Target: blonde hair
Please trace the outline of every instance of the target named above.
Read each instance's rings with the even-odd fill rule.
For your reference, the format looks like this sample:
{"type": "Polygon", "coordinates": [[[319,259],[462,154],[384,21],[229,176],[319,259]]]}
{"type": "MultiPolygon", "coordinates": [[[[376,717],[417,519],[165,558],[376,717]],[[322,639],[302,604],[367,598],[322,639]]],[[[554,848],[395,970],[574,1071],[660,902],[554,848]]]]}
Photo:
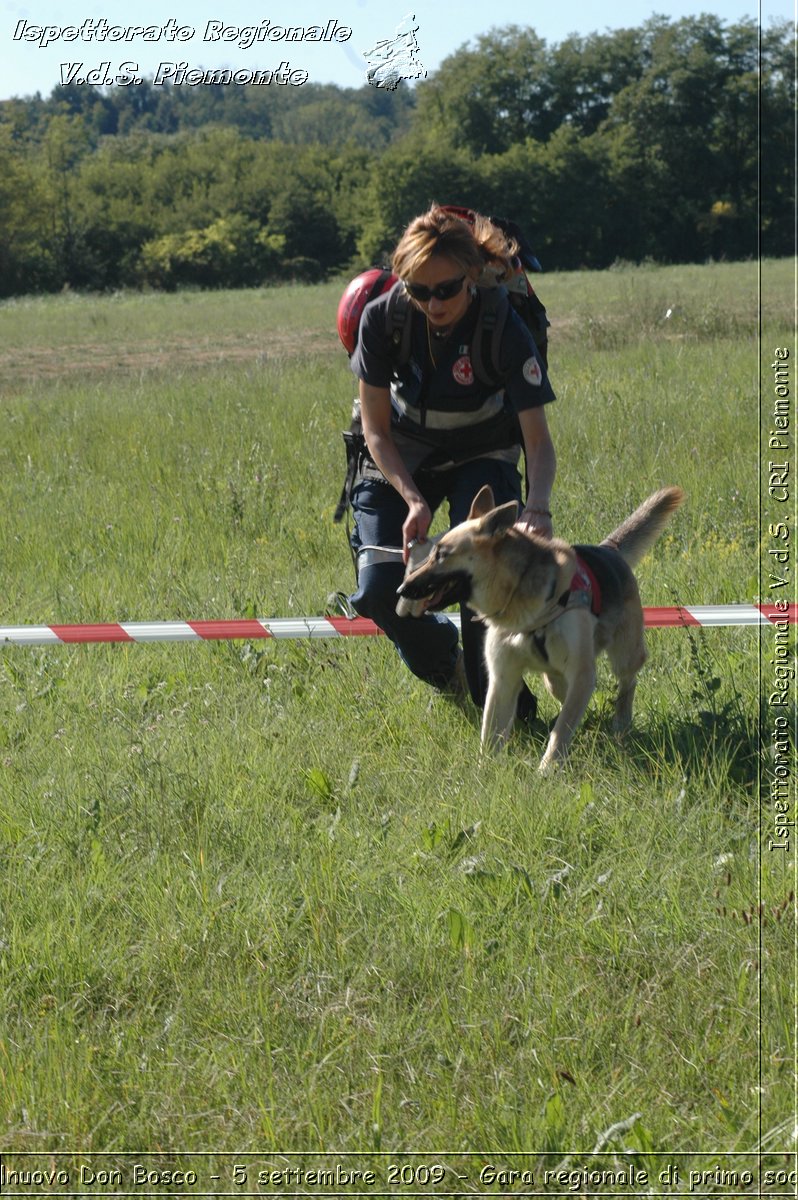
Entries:
{"type": "Polygon", "coordinates": [[[434,257],[448,257],[473,281],[484,285],[497,284],[512,270],[512,258],[518,249],[515,243],[508,240],[504,233],[487,218],[473,213],[473,222],[447,211],[439,205],[433,205],[427,212],[417,217],[407,226],[392,255],[392,270],[400,279],[409,279],[421,267],[434,257]]]}

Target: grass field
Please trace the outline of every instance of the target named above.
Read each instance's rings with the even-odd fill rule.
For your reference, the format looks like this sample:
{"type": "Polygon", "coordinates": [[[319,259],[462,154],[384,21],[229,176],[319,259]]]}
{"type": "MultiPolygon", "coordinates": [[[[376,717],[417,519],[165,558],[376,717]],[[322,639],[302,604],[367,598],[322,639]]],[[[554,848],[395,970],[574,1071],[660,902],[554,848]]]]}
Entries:
{"type": "MultiPolygon", "coordinates": [[[[385,639],[0,650],[0,1148],[5,1154],[151,1151],[164,1164],[187,1152],[340,1154],[421,1153],[470,1168],[455,1192],[476,1191],[479,1162],[529,1164],[540,1192],[575,1194],[576,1186],[540,1178],[540,1164],[630,1164],[708,1171],[696,1194],[727,1193],[711,1169],[783,1166],[794,1149],[794,855],[765,855],[760,820],[760,634],[748,629],[650,630],[633,734],[622,750],[609,738],[610,678],[605,672],[568,766],[544,783],[533,772],[543,737],[518,736],[503,760],[477,764],[478,717],[432,695],[402,668],[385,639]]],[[[343,441],[354,385],[333,328],[338,285],[245,292],[32,299],[0,305],[2,624],[322,614],[328,594],[354,584],[345,534],[331,519],[343,476],[343,441]]],[[[599,540],[656,487],[676,482],[689,498],[639,573],[644,604],[751,602],[759,593],[758,316],[778,345],[791,329],[792,264],[768,263],[760,299],[755,264],[625,269],[542,277],[540,290],[552,316],[551,373],[558,399],[549,416],[559,456],[554,531],[577,541],[599,540]]]]}

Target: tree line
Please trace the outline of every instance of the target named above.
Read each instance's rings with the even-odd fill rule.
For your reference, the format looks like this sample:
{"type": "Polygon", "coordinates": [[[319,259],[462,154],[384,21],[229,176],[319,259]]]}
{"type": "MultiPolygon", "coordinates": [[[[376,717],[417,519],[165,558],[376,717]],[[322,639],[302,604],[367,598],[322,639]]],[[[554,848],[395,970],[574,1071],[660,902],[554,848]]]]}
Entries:
{"type": "Polygon", "coordinates": [[[550,47],[529,27],[494,29],[454,53],[416,87],[343,89],[310,83],[290,90],[251,86],[154,87],[57,86],[46,99],[38,95],[0,103],[0,292],[2,296],[74,288],[241,286],[291,279],[313,280],[383,260],[406,222],[435,199],[512,217],[523,227],[545,269],[602,268],[618,260],[683,262],[791,254],[795,94],[792,27],[785,22],[763,29],[748,19],[731,25],[704,14],[676,21],[655,16],[638,28],[568,38],[550,47]]]}

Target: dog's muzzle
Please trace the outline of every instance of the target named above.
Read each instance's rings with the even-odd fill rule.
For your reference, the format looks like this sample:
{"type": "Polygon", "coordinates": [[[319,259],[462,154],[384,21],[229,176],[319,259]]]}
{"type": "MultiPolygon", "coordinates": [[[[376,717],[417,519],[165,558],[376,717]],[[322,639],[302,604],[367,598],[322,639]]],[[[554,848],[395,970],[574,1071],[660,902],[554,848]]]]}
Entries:
{"type": "Polygon", "coordinates": [[[421,571],[417,578],[410,577],[404,580],[397,590],[398,595],[408,600],[423,602],[424,611],[438,611],[455,603],[461,603],[468,600],[471,592],[471,579],[467,573],[460,571],[446,575],[432,576],[421,571]]]}

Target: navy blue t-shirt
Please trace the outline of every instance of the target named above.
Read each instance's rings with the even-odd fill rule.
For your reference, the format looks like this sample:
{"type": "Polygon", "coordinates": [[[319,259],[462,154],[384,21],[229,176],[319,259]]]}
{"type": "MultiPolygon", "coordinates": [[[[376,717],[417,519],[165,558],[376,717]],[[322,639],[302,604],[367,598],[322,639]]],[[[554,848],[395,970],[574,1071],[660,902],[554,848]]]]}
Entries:
{"type": "Polygon", "coordinates": [[[532,335],[520,317],[510,307],[502,335],[498,361],[504,383],[495,388],[475,378],[470,351],[478,313],[476,300],[456,327],[443,338],[436,335],[421,311],[410,306],[411,332],[410,354],[407,363],[396,365],[386,321],[386,309],[391,295],[390,291],[367,304],[360,323],[358,342],[350,361],[353,373],[367,384],[390,390],[392,410],[392,433],[402,456],[413,470],[433,451],[436,462],[459,461],[488,454],[517,461],[521,441],[517,413],[551,402],[555,397],[532,335]]]}

